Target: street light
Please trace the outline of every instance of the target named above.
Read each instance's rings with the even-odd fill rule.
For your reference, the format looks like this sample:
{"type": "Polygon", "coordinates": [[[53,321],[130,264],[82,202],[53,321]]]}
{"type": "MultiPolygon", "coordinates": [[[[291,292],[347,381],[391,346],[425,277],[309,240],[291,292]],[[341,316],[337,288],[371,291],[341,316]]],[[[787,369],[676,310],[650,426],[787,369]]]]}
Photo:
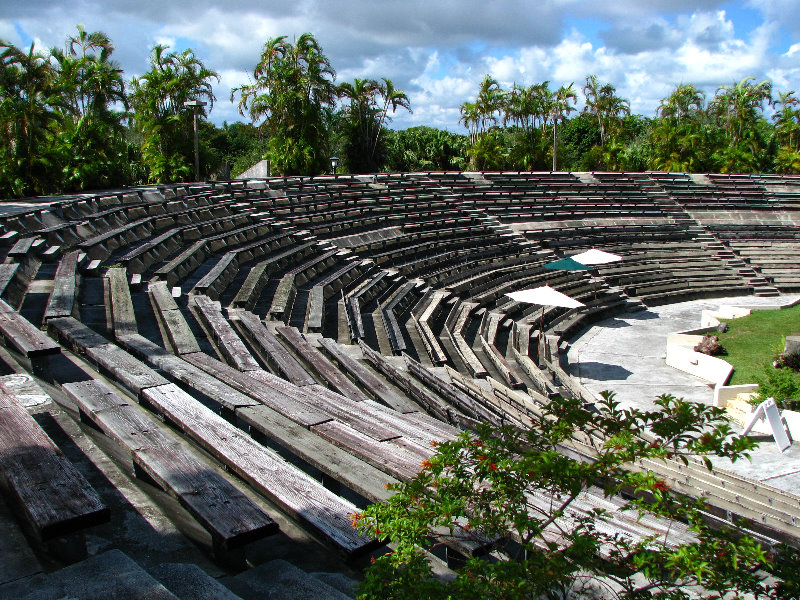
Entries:
{"type": "Polygon", "coordinates": [[[182,103],[187,107],[192,107],[193,111],[194,146],[195,181],[200,181],[199,168],[199,148],[198,125],[198,112],[200,108],[206,106],[207,103],[197,100],[189,100],[182,103]]]}
{"type": "Polygon", "coordinates": [[[337,167],[340,159],[338,157],[334,156],[330,158],[332,174],[336,176],[337,167]]]}

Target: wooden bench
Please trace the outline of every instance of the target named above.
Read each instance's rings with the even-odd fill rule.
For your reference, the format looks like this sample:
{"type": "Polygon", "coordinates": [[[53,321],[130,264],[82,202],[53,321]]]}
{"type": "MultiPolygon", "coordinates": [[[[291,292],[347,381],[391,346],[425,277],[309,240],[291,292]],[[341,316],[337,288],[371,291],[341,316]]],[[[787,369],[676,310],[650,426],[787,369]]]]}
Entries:
{"type": "Polygon", "coordinates": [[[282,376],[292,383],[299,386],[315,385],[317,382],[300,363],[275,337],[263,323],[258,316],[248,311],[236,309],[229,312],[230,320],[261,360],[275,372],[282,376]]]}
{"type": "Polygon", "coordinates": [[[214,555],[225,561],[244,564],[232,550],[278,532],[278,525],[264,511],[188,447],[172,432],[100,381],[92,380],[64,384],[63,389],[77,405],[82,419],[90,422],[122,448],[135,473],[144,475],[176,499],[211,535],[214,555]]]}
{"type": "Polygon", "coordinates": [[[0,334],[3,338],[6,346],[15,351],[28,362],[34,374],[47,375],[50,356],[61,353],[61,347],[40,330],[38,329],[3,300],[0,300],[0,334]]]}
{"type": "Polygon", "coordinates": [[[138,333],[136,319],[125,267],[112,267],[106,273],[103,280],[104,284],[107,313],[111,318],[112,329],[116,338],[138,333]]]}
{"type": "Polygon", "coordinates": [[[359,361],[342,350],[333,340],[326,338],[321,338],[320,343],[323,350],[344,370],[348,373],[377,399],[397,411],[403,413],[418,411],[420,407],[404,395],[399,393],[385,383],[359,361]]]}
{"type": "Polygon", "coordinates": [[[207,451],[257,490],[301,522],[310,527],[347,554],[355,555],[370,551],[382,543],[357,532],[350,523],[350,515],[358,511],[355,506],[325,489],[303,472],[284,461],[273,451],[263,446],[222,418],[200,404],[188,394],[173,384],[143,389],[142,398],[177,425],[207,451]]]}
{"type": "Polygon", "coordinates": [[[171,294],[165,281],[152,281],[148,286],[148,293],[160,330],[164,346],[176,354],[180,355],[200,351],[200,347],[183,314],[171,294]]]}
{"type": "Polygon", "coordinates": [[[366,395],[345,376],[298,332],[295,327],[276,327],[276,332],[298,355],[306,364],[334,389],[346,397],[356,401],[362,401],[368,399],[366,395]]]}
{"type": "Polygon", "coordinates": [[[22,405],[0,383],[0,483],[9,502],[17,507],[17,512],[37,543],[50,548],[59,559],[78,560],[86,556],[86,547],[83,532],[86,528],[106,522],[110,517],[109,511],[100,497],[75,467],[63,454],[22,405]]]}
{"type": "Polygon", "coordinates": [[[75,250],[64,255],[58,265],[54,279],[54,285],[45,310],[44,319],[67,316],[77,316],[76,294],[79,281],[78,269],[79,261],[82,255],[80,251],[75,250]]]}
{"type": "Polygon", "coordinates": [[[287,268],[293,261],[305,259],[311,252],[317,242],[307,241],[300,244],[291,246],[284,250],[273,254],[268,258],[254,265],[250,270],[232,302],[233,306],[252,310],[256,304],[271,274],[278,270],[287,268]]]}
{"type": "Polygon", "coordinates": [[[224,316],[218,303],[203,295],[193,295],[190,300],[190,306],[198,321],[205,330],[209,339],[218,351],[230,364],[242,371],[259,369],[260,365],[250,353],[247,347],[224,316]]]}
{"type": "MultiPolygon", "coordinates": [[[[73,318],[52,319],[49,324],[55,334],[68,339],[116,379],[132,369],[139,373],[139,385],[126,385],[143,402],[161,414],[253,487],[301,521],[320,533],[333,544],[348,554],[358,554],[374,548],[379,542],[358,534],[351,526],[348,516],[357,510],[352,504],[329,492],[303,472],[283,461],[277,454],[261,445],[186,392],[171,383],[118,347],[116,355],[102,342],[103,338],[73,318]]],[[[207,398],[236,415],[249,408],[263,416],[268,407],[220,381],[184,360],[165,351],[137,333],[124,338],[121,343],[201,396],[207,398]]]]}
{"type": "Polygon", "coordinates": [[[474,426],[476,422],[459,411],[443,402],[436,396],[423,387],[417,384],[407,375],[389,363],[385,357],[368,346],[362,339],[357,342],[362,350],[365,359],[391,383],[404,391],[427,411],[444,422],[459,425],[474,426]]]}

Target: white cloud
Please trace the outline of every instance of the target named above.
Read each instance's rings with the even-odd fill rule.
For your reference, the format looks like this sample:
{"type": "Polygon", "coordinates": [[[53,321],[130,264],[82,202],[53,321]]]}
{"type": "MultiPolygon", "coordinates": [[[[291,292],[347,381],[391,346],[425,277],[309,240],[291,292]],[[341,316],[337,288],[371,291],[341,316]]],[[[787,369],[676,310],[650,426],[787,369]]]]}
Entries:
{"type": "Polygon", "coordinates": [[[361,77],[389,77],[410,96],[415,114],[397,113],[394,127],[427,124],[458,130],[459,105],[475,96],[480,79],[488,72],[508,87],[515,82],[526,84],[547,80],[554,86],[572,82],[580,90],[588,73],[617,86],[618,93],[631,101],[633,111],[651,116],[658,103],[677,83],[693,82],[712,94],[716,87],[751,75],[772,78],[779,89],[800,89],[800,70],[796,64],[800,48],[800,3],[795,0],[717,0],[543,0],[534,6],[524,0],[370,0],[324,1],[230,0],[223,5],[213,0],[139,0],[135,3],[119,0],[25,0],[0,0],[0,37],[21,44],[17,26],[40,47],[61,46],[79,22],[89,31],[104,30],[117,45],[115,56],[130,77],[147,70],[150,47],[157,42],[194,47],[198,57],[222,76],[212,117],[217,122],[237,119],[236,107],[228,101],[231,88],[246,82],[267,39],[281,34],[293,36],[312,31],[337,70],[340,81],[361,77]],[[759,20],[744,29],[742,13],[759,20]]]}

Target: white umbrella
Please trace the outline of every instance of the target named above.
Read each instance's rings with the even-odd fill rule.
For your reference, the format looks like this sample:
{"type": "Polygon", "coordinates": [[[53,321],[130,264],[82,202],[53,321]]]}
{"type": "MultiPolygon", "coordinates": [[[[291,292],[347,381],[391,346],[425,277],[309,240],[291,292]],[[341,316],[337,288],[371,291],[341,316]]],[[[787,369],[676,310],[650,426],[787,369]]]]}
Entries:
{"type": "Polygon", "coordinates": [[[554,289],[547,285],[536,288],[523,290],[506,294],[505,295],[516,301],[545,306],[553,306],[569,308],[576,308],[585,306],[584,304],[554,289]]]}
{"type": "Polygon", "coordinates": [[[591,249],[578,255],[571,256],[570,258],[584,265],[595,265],[606,264],[622,260],[621,256],[595,249],[591,249]]]}
{"type": "MultiPolygon", "coordinates": [[[[504,294],[517,302],[523,302],[542,306],[539,332],[540,346],[544,346],[544,338],[543,319],[545,306],[552,306],[568,308],[578,308],[586,305],[554,289],[547,285],[536,288],[530,289],[504,294]]],[[[540,356],[542,356],[540,349],[540,356]]]]}

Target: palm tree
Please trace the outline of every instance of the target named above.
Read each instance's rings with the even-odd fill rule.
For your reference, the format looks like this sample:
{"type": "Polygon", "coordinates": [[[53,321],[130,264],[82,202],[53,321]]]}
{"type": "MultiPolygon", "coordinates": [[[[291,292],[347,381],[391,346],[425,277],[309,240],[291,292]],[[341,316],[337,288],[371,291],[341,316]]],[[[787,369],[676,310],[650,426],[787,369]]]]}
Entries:
{"type": "MultiPolygon", "coordinates": [[[[143,137],[142,147],[143,159],[150,172],[150,179],[157,182],[173,181],[189,176],[192,159],[191,134],[191,120],[189,112],[184,109],[184,102],[191,100],[206,101],[210,110],[215,99],[211,80],[219,80],[217,73],[207,68],[195,55],[191,48],[180,52],[168,52],[168,46],[156,45],[152,50],[150,71],[132,80],[132,91],[130,99],[133,110],[134,124],[143,137]]],[[[206,107],[199,107],[199,116],[203,119],[207,114],[206,107]]]]}
{"type": "Polygon", "coordinates": [[[784,173],[795,173],[800,172],[800,108],[800,99],[796,98],[794,90],[786,93],[779,93],[779,99],[774,102],[776,107],[781,106],[772,117],[775,124],[775,137],[779,146],[776,161],[777,171],[784,173]]]}
{"type": "Polygon", "coordinates": [[[710,165],[709,141],[711,137],[707,123],[709,118],[705,110],[705,95],[692,84],[679,84],[669,96],[661,100],[657,113],[658,120],[652,131],[654,153],[652,158],[654,168],[663,170],[692,172],[706,170],[710,165]]]}
{"type": "Polygon", "coordinates": [[[764,153],[766,143],[759,131],[758,123],[763,118],[762,114],[764,103],[772,104],[772,86],[768,79],[756,84],[753,77],[748,77],[732,85],[719,87],[709,107],[710,113],[714,116],[725,134],[726,142],[717,152],[718,167],[724,172],[751,172],[759,170],[765,158],[764,153]]]}
{"type": "Polygon", "coordinates": [[[563,85],[555,92],[552,107],[553,129],[553,171],[557,171],[557,147],[558,141],[557,132],[558,122],[563,121],[570,112],[577,109],[573,106],[577,101],[577,94],[574,88],[574,83],[571,83],[567,86],[563,85]]]}
{"type": "Polygon", "coordinates": [[[0,40],[0,68],[2,72],[0,91],[0,130],[2,134],[2,161],[7,190],[14,195],[33,193],[46,193],[51,190],[56,169],[56,157],[50,141],[61,118],[59,110],[66,107],[56,84],[57,72],[47,55],[36,52],[34,43],[26,52],[7,42],[0,40]]]}
{"type": "Polygon", "coordinates": [[[350,101],[342,110],[348,124],[346,149],[348,166],[354,172],[373,172],[377,170],[381,161],[379,156],[381,136],[385,124],[390,121],[389,110],[394,113],[399,107],[411,111],[409,97],[401,90],[397,90],[391,80],[383,78],[381,82],[371,79],[356,78],[353,83],[341,83],[337,89],[340,97],[350,101]]]}
{"type": "MultiPolygon", "coordinates": [[[[505,104],[505,98],[506,94],[501,88],[498,81],[487,74],[481,82],[477,97],[474,103],[467,102],[461,105],[461,116],[458,122],[463,124],[469,129],[473,168],[477,167],[476,156],[475,152],[492,125],[496,124],[505,104]]],[[[497,145],[492,143],[492,149],[497,145]]],[[[485,154],[482,150],[479,154],[485,154]]]]}
{"type": "Polygon", "coordinates": [[[583,90],[585,96],[586,104],[584,111],[593,115],[597,118],[600,129],[601,139],[601,146],[605,146],[607,136],[610,128],[615,124],[621,123],[622,117],[630,115],[630,107],[628,101],[617,96],[615,87],[609,83],[601,85],[595,75],[588,75],[586,79],[586,83],[583,90]]]}

